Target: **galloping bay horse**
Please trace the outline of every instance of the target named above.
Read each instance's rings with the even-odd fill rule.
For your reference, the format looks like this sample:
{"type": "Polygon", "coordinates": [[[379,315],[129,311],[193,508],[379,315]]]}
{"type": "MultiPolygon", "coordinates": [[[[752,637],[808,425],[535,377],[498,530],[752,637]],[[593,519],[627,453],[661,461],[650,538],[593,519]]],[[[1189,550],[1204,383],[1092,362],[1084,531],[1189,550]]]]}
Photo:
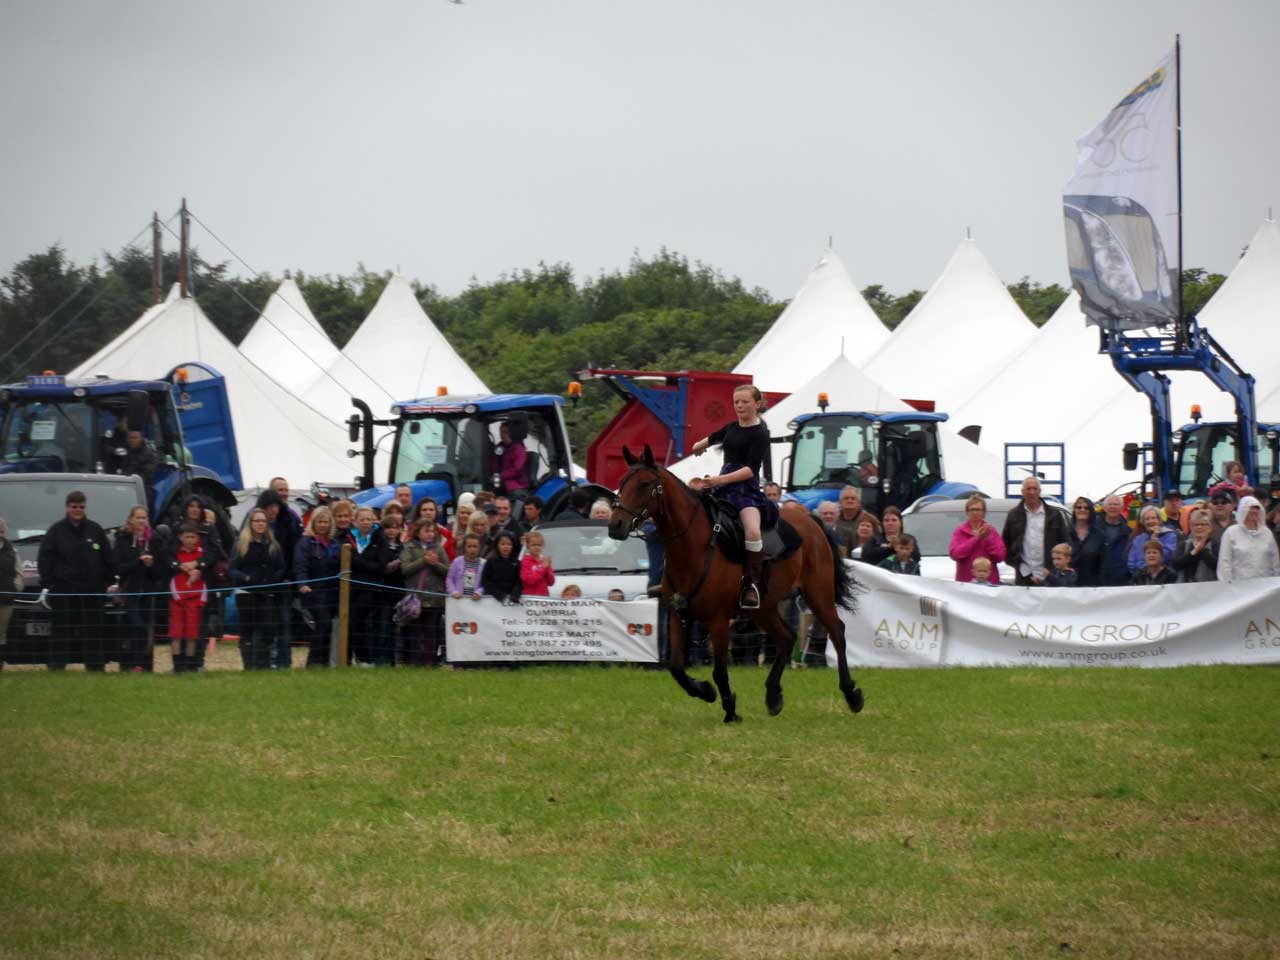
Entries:
{"type": "MultiPolygon", "coordinates": [[[[668,470],[655,464],[651,449],[647,445],[639,458],[623,447],[623,456],[629,468],[620,483],[609,523],[609,536],[623,540],[652,518],[665,551],[664,594],[672,602],[669,622],[671,675],[689,695],[713,704],[718,689],[727,724],[740,720],[728,677],[730,623],[738,608],[742,566],[729,560],[716,545],[713,524],[702,498],[668,470]],[[684,624],[676,604],[685,604],[691,616],[707,626],[713,658],[713,684],[691,678],[686,671],[684,624]]],[[[786,502],[779,512],[801,537],[802,545],[791,555],[770,562],[760,608],[752,612],[753,622],[775,642],[775,657],[766,681],[766,705],[771,716],[783,710],[781,677],[797,640],[776,607],[798,586],[814,614],[825,628],[837,653],[839,687],[854,714],[862,710],[864,699],[847,666],[844,628],[836,607],[853,608],[855,583],[826,533],[800,504],[786,502]]]]}

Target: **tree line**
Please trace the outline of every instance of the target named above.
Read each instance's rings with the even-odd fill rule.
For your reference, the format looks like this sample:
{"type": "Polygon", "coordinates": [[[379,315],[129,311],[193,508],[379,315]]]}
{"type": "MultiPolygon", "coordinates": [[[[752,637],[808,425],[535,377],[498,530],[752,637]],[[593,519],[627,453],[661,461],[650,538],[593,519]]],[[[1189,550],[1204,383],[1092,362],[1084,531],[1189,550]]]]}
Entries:
{"type": "MultiPolygon", "coordinates": [[[[635,255],[626,269],[578,278],[568,264],[559,263],[515,270],[484,284],[475,279],[460,293],[448,296],[429,284],[413,283],[414,292],[428,315],[477,374],[496,392],[562,392],[577,371],[592,366],[659,370],[732,369],[786,307],[763,290],[664,248],[648,259],[635,255]]],[[[0,281],[0,383],[34,372],[70,370],[130,325],[151,303],[151,256],[139,247],[127,247],[88,264],[74,263],[58,244],[20,260],[0,281]]],[[[190,280],[197,299],[214,324],[235,344],[243,340],[281,278],[263,274],[246,278],[233,273],[229,262],[210,263],[194,252],[190,280]]],[[[359,267],[347,275],[291,273],[319,323],[336,345],[345,344],[371,310],[392,274],[359,267]]],[[[581,405],[570,414],[572,439],[579,456],[620,405],[604,386],[586,387],[581,405]]],[[[1059,284],[1041,284],[1024,277],[1007,288],[1032,323],[1044,324],[1068,294],[1059,284]]],[[[876,283],[861,293],[888,329],[896,328],[925,294],[917,289],[897,296],[876,283]]],[[[1189,314],[1196,312],[1226,278],[1199,268],[1184,273],[1184,297],[1189,314]]],[[[161,268],[168,283],[177,277],[177,254],[168,253],[161,268]]]]}

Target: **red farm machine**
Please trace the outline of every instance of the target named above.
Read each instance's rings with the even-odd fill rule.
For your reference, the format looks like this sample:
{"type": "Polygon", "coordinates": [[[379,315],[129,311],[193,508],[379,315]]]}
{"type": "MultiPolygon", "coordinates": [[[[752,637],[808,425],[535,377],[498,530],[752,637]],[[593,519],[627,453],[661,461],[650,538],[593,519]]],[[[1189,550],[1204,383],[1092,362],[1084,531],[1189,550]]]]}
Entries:
{"type": "MultiPolygon", "coordinates": [[[[594,482],[615,490],[626,470],[621,451],[624,443],[634,450],[649,445],[659,463],[668,465],[686,457],[692,444],[733,419],[732,392],[739,385],[752,383],[751,375],[708,371],[645,371],[592,368],[579,372],[579,379],[600,379],[626,403],[587,449],[587,474],[594,482]]],[[[785,398],[787,393],[765,392],[765,397],[770,406],[785,398]]]]}

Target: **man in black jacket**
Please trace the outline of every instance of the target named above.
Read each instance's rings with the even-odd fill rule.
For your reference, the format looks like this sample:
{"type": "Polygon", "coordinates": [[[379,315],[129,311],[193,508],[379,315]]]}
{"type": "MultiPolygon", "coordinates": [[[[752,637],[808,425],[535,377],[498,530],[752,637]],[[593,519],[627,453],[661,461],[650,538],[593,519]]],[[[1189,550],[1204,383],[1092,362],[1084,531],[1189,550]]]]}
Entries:
{"type": "Polygon", "coordinates": [[[50,670],[61,670],[71,661],[84,661],[87,670],[102,671],[108,658],[103,619],[105,592],[114,577],[113,553],[103,528],[86,517],[86,495],[77,489],[66,496],[66,517],[56,522],[46,531],[38,553],[38,569],[42,588],[49,591],[48,601],[52,612],[52,647],[49,663],[50,670]]]}
{"type": "Polygon", "coordinates": [[[117,474],[126,476],[133,475],[140,476],[149,490],[152,486],[159,463],[159,457],[140,431],[130,429],[126,434],[126,443],[116,471],[117,474]]]}
{"type": "MultiPolygon", "coordinates": [[[[255,507],[265,509],[273,536],[281,550],[285,566],[284,580],[291,582],[294,578],[294,566],[296,546],[303,534],[300,518],[290,509],[281,494],[275,489],[269,488],[260,494],[255,507]]],[[[281,628],[275,639],[271,661],[273,669],[289,669],[291,665],[291,645],[294,628],[294,609],[286,603],[281,628]]]]}
{"type": "Polygon", "coordinates": [[[1036,586],[1041,584],[1048,572],[1052,548],[1058,544],[1068,542],[1069,534],[1067,518],[1064,513],[1042,501],[1040,483],[1037,477],[1029,476],[1022,482],[1022,502],[1012,509],[1008,515],[1002,532],[1007,554],[1006,561],[1015,571],[1015,585],[1036,586]]]}
{"type": "Polygon", "coordinates": [[[1127,567],[1127,546],[1132,530],[1125,516],[1122,497],[1111,495],[1104,500],[1104,513],[1097,526],[1103,536],[1103,548],[1101,570],[1101,586],[1120,586],[1128,584],[1130,577],[1127,567]]]}

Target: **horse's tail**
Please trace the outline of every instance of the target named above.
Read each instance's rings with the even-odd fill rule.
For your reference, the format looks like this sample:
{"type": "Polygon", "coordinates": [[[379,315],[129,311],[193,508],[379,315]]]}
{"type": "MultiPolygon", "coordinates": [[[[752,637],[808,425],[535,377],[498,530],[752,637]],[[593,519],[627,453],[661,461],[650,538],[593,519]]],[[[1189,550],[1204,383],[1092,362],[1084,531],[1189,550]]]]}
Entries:
{"type": "Polygon", "coordinates": [[[846,564],[840,552],[839,547],[834,537],[827,533],[827,539],[833,555],[834,595],[836,604],[852,613],[856,611],[857,605],[857,595],[864,589],[854,576],[851,569],[846,564]]]}

